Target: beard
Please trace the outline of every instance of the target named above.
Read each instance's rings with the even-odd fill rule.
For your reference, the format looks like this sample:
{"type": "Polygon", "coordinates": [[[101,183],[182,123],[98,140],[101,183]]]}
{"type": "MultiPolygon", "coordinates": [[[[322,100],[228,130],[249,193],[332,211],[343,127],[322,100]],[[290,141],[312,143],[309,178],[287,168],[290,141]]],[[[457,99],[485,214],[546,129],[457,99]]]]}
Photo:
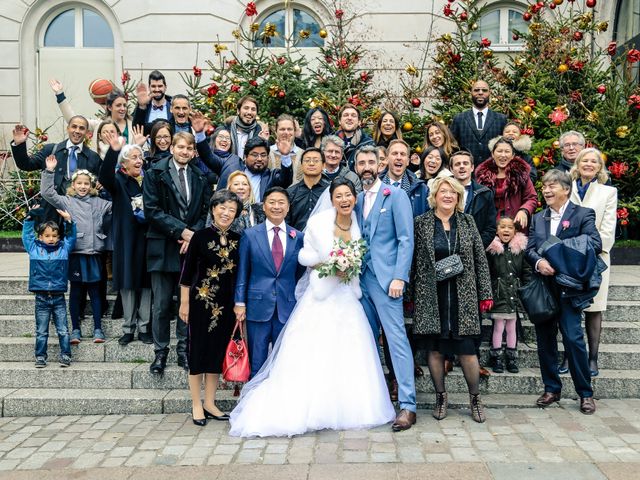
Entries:
{"type": "Polygon", "coordinates": [[[489,104],[489,98],[484,99],[480,100],[480,99],[473,98],[472,101],[473,105],[478,109],[480,110],[482,109],[489,104]]]}
{"type": "Polygon", "coordinates": [[[266,163],[264,166],[256,168],[257,167],[246,165],[247,170],[248,170],[253,174],[260,174],[266,170],[267,166],[266,163]]]}
{"type": "Polygon", "coordinates": [[[377,177],[376,173],[371,170],[363,170],[359,175],[359,177],[363,186],[371,186],[376,181],[377,177]],[[367,173],[371,175],[369,177],[365,177],[367,173]]]}

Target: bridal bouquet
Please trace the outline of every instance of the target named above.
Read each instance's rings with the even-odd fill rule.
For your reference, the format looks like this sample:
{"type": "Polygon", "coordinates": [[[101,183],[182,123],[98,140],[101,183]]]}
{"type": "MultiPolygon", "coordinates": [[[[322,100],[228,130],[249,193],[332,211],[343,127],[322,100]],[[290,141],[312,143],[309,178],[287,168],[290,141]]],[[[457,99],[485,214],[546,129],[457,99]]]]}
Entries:
{"type": "Polygon", "coordinates": [[[339,277],[342,283],[349,283],[352,279],[360,274],[364,256],[366,251],[366,243],[363,239],[346,242],[341,239],[334,240],[334,246],[327,261],[319,265],[316,269],[320,278],[331,276],[339,277]]]}

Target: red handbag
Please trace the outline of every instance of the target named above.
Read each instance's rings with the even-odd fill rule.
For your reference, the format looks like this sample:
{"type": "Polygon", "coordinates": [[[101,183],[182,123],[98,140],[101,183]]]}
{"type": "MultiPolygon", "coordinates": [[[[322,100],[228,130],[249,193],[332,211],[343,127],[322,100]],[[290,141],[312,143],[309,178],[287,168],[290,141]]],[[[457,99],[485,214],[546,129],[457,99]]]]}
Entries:
{"type": "Polygon", "coordinates": [[[225,381],[232,382],[247,382],[250,375],[250,368],[248,350],[241,325],[242,322],[237,321],[231,336],[231,338],[227,347],[223,364],[223,377],[225,381]],[[235,339],[238,329],[240,337],[235,339]]]}

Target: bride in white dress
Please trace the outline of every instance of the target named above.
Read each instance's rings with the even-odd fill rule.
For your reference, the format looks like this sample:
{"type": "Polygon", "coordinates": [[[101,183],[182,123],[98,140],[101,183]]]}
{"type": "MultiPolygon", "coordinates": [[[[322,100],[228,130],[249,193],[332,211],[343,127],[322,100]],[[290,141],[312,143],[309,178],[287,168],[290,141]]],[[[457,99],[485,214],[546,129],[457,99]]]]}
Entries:
{"type": "MultiPolygon", "coordinates": [[[[365,313],[359,301],[361,294],[358,276],[346,285],[336,277],[319,278],[316,270],[309,269],[309,284],[296,306],[262,369],[243,389],[238,404],[230,415],[230,435],[243,437],[258,436],[290,436],[320,429],[364,429],[388,423],[395,418],[395,411],[390,401],[375,342],[365,313]]],[[[333,207],[315,214],[308,221],[304,239],[304,247],[297,258],[302,265],[313,267],[329,259],[336,237],[346,241],[360,239],[360,232],[353,209],[356,201],[355,189],[349,180],[333,181],[329,190],[333,207]]]]}

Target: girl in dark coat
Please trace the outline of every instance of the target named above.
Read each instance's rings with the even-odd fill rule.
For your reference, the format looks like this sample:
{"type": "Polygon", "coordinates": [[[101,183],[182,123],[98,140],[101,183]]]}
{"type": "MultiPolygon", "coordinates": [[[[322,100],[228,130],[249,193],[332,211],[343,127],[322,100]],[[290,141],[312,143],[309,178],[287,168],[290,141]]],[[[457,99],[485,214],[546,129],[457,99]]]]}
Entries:
{"type": "Polygon", "coordinates": [[[506,368],[511,373],[518,373],[517,358],[517,338],[516,323],[519,315],[526,315],[517,293],[517,289],[530,281],[531,269],[524,255],[527,244],[527,237],[521,233],[517,233],[513,219],[503,216],[499,221],[497,227],[497,235],[487,249],[489,266],[491,275],[494,304],[490,314],[494,323],[493,330],[491,356],[493,371],[501,374],[504,370],[502,344],[503,334],[506,328],[506,368]]]}

